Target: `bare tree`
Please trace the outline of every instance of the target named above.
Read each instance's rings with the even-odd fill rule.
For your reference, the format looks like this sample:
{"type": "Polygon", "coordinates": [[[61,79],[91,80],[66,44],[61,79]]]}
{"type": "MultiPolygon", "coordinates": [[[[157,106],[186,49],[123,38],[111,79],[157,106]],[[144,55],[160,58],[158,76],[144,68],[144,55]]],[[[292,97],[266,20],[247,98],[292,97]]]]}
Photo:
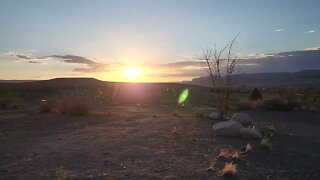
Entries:
{"type": "Polygon", "coordinates": [[[217,50],[216,45],[214,49],[208,48],[204,50],[198,60],[200,60],[209,76],[212,84],[213,90],[216,96],[216,107],[220,118],[225,120],[227,116],[229,109],[229,100],[231,89],[233,85],[234,81],[234,77],[233,75],[235,71],[237,57],[233,57],[232,53],[232,49],[239,35],[239,32],[232,40],[230,43],[225,46],[220,50],[217,50]],[[222,59],[222,55],[226,52],[226,57],[222,59]]]}

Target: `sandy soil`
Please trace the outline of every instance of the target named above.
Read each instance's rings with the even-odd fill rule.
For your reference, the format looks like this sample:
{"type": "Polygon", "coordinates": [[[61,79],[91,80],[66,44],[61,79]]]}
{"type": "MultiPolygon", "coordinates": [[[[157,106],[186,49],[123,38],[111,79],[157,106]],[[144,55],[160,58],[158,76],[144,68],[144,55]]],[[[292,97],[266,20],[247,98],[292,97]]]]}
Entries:
{"type": "Polygon", "coordinates": [[[272,150],[266,150],[259,148],[260,140],[247,140],[239,138],[225,137],[215,137],[212,133],[213,120],[196,118],[194,108],[189,108],[177,110],[173,107],[130,107],[119,106],[100,109],[89,116],[79,117],[65,116],[57,114],[42,114],[32,110],[1,111],[0,116],[0,179],[155,179],[225,179],[219,176],[222,168],[226,162],[234,162],[237,166],[238,174],[227,179],[320,179],[320,122],[320,113],[278,112],[248,112],[256,121],[256,128],[263,128],[270,125],[277,131],[271,140],[273,146],[272,150]],[[253,146],[253,152],[241,154],[239,159],[231,159],[217,158],[220,149],[239,150],[250,142],[253,146]],[[206,170],[216,158],[215,171],[206,170]]]}

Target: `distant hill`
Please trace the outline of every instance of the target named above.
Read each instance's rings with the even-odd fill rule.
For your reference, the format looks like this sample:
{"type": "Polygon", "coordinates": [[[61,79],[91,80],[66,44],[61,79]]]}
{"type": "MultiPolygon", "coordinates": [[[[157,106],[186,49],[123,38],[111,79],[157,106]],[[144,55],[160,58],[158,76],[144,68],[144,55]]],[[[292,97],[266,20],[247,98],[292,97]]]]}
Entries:
{"type": "Polygon", "coordinates": [[[12,90],[39,91],[47,91],[45,90],[51,91],[55,91],[59,89],[71,89],[85,87],[95,87],[103,82],[93,78],[56,78],[54,79],[47,80],[31,81],[0,81],[0,90],[12,90]]]}
{"type": "Polygon", "coordinates": [[[31,82],[32,82],[37,80],[0,80],[0,83],[18,83],[31,82]]]}
{"type": "Polygon", "coordinates": [[[188,88],[191,94],[187,100],[192,103],[209,105],[213,103],[211,101],[207,101],[208,97],[212,99],[212,94],[209,88],[178,83],[133,83],[111,82],[102,81],[92,78],[59,78],[55,79],[30,82],[14,83],[0,83],[0,94],[10,92],[16,93],[26,101],[39,101],[42,99],[48,99],[57,97],[61,98],[65,95],[69,96],[70,94],[77,95],[81,94],[84,98],[89,96],[90,99],[102,101],[106,103],[121,104],[146,104],[171,104],[176,105],[179,95],[184,89],[188,88]]]}
{"type": "MultiPolygon", "coordinates": [[[[290,72],[268,73],[253,73],[247,74],[235,75],[237,80],[235,85],[237,86],[241,86],[245,85],[251,87],[259,87],[282,86],[303,86],[307,85],[314,86],[320,86],[320,70],[304,70],[302,71],[296,72],[290,73],[290,72]]],[[[201,77],[192,79],[192,81],[185,81],[182,83],[188,84],[204,86],[210,87],[211,85],[210,79],[208,75],[207,77],[201,77]]]]}

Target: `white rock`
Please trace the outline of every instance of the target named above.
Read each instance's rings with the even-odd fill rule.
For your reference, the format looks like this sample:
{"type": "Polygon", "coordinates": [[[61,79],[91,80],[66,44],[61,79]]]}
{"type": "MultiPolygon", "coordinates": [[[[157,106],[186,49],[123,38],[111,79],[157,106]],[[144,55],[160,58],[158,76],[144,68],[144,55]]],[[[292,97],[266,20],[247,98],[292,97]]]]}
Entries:
{"type": "Polygon", "coordinates": [[[253,120],[248,114],[244,113],[236,113],[232,116],[231,120],[236,121],[242,124],[243,125],[252,124],[253,122],[253,120]]]}
{"type": "Polygon", "coordinates": [[[219,113],[215,112],[214,112],[210,114],[210,118],[214,120],[221,119],[219,117],[219,113]]]}
{"type": "Polygon", "coordinates": [[[261,133],[256,129],[250,128],[243,128],[240,132],[241,136],[244,138],[259,139],[263,138],[262,137],[261,133]]]}
{"type": "Polygon", "coordinates": [[[221,136],[239,136],[240,134],[241,129],[243,129],[243,127],[240,123],[235,121],[230,120],[228,121],[220,122],[213,125],[213,130],[216,135],[221,136]]]}

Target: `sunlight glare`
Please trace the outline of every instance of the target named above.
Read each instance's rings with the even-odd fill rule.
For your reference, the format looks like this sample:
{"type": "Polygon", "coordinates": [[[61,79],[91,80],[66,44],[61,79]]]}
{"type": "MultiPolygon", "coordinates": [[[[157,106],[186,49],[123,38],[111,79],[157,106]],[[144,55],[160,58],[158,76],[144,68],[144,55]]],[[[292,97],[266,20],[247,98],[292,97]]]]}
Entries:
{"type": "Polygon", "coordinates": [[[130,67],[124,70],[123,72],[123,76],[125,76],[128,80],[133,81],[137,79],[137,78],[141,76],[142,72],[141,69],[135,66],[131,66],[133,67],[130,67]]]}

